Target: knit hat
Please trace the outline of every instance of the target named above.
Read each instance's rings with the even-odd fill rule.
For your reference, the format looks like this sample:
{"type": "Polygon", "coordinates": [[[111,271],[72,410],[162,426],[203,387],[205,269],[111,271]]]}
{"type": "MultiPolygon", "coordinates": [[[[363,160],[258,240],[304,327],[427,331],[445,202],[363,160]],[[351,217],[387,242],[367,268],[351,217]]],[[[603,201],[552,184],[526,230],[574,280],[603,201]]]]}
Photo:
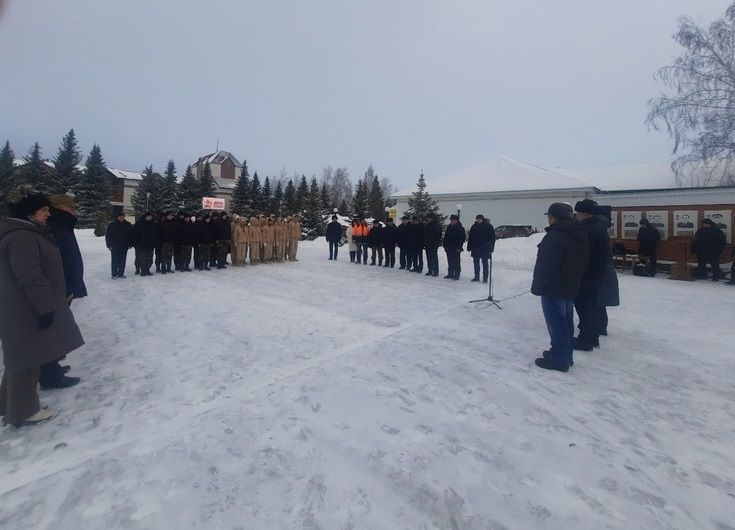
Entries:
{"type": "Polygon", "coordinates": [[[29,186],[25,185],[20,185],[12,189],[7,193],[6,198],[8,208],[15,218],[24,219],[33,214],[37,211],[45,207],[51,207],[51,203],[47,197],[29,186]]]}
{"type": "Polygon", "coordinates": [[[710,219],[708,218],[704,218],[706,219],[703,219],[702,223],[705,224],[712,226],[716,226],[714,222],[710,219]]]}
{"type": "Polygon", "coordinates": [[[598,204],[593,200],[589,199],[585,199],[581,201],[578,201],[575,205],[574,210],[581,213],[596,214],[598,211],[598,204]]]}
{"type": "Polygon", "coordinates": [[[112,211],[112,217],[115,218],[122,216],[126,216],[122,207],[114,207],[112,211]]]}
{"type": "Polygon", "coordinates": [[[450,221],[454,220],[459,221],[460,219],[458,215],[454,214],[450,215],[450,221]]]}
{"type": "Polygon", "coordinates": [[[573,210],[570,204],[564,203],[552,203],[549,207],[545,215],[554,217],[557,219],[566,219],[571,218],[573,214],[573,210]]]}
{"type": "Polygon", "coordinates": [[[645,218],[642,218],[639,223],[641,225],[647,226],[649,225],[649,221],[645,218]]]}
{"type": "Polygon", "coordinates": [[[63,206],[71,208],[77,208],[73,197],[67,194],[55,194],[48,197],[52,207],[56,207],[63,206]]]}
{"type": "Polygon", "coordinates": [[[483,214],[478,214],[475,219],[478,220],[484,220],[485,218],[483,214]]]}

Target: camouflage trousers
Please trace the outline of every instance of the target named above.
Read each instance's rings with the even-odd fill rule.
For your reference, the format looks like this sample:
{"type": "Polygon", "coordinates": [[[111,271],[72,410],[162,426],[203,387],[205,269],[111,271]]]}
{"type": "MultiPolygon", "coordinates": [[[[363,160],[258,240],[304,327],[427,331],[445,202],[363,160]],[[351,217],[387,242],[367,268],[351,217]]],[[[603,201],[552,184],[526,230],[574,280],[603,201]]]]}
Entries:
{"type": "Polygon", "coordinates": [[[247,257],[249,244],[245,243],[239,243],[233,246],[233,251],[232,258],[233,264],[240,266],[245,264],[247,257]]]}
{"type": "Polygon", "coordinates": [[[255,264],[259,262],[261,258],[260,249],[261,244],[258,242],[252,242],[249,244],[250,256],[250,263],[255,264]]]}
{"type": "Polygon", "coordinates": [[[191,261],[192,255],[192,245],[181,245],[179,248],[178,261],[180,269],[185,269],[189,268],[189,265],[191,261]]]}
{"type": "Polygon", "coordinates": [[[161,248],[162,264],[166,269],[170,270],[172,258],[173,258],[175,249],[175,245],[172,241],[163,243],[161,248]]]}
{"type": "Polygon", "coordinates": [[[296,256],[297,256],[299,240],[297,239],[292,239],[290,242],[290,250],[289,255],[290,253],[289,260],[292,261],[297,261],[296,256]]]}
{"type": "Polygon", "coordinates": [[[199,251],[199,266],[200,270],[205,267],[209,267],[211,258],[212,245],[207,243],[208,244],[202,244],[198,245],[199,251]]]}
{"type": "Polygon", "coordinates": [[[218,267],[225,266],[230,243],[229,240],[218,240],[215,245],[215,257],[218,267]]]}
{"type": "Polygon", "coordinates": [[[136,265],[140,270],[142,272],[149,273],[151,268],[153,264],[153,249],[135,249],[136,265]]]}
{"type": "Polygon", "coordinates": [[[274,258],[279,261],[283,261],[284,260],[285,248],[285,242],[283,241],[276,241],[274,248],[274,258]]]}
{"type": "Polygon", "coordinates": [[[261,259],[263,261],[270,261],[273,256],[273,242],[266,242],[261,244],[261,250],[262,248],[261,259]]]}

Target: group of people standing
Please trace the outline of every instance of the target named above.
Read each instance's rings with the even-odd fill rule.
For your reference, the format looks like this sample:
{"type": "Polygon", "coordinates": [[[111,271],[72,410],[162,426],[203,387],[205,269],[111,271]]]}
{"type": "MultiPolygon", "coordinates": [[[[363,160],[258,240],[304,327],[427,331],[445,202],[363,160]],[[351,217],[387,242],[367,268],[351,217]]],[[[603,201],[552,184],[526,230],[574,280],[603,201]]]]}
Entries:
{"type": "Polygon", "coordinates": [[[154,264],[156,272],[164,274],[180,271],[223,269],[228,266],[227,255],[231,255],[233,265],[242,266],[248,263],[253,264],[292,261],[297,261],[298,243],[301,236],[301,225],[297,216],[282,218],[262,215],[248,219],[235,214],[232,222],[226,212],[214,213],[200,213],[194,217],[182,212],[176,214],[169,212],[156,216],[147,211],[134,225],[126,220],[122,211],[117,211],[113,222],[109,224],[106,233],[106,244],[111,253],[111,264],[112,278],[125,278],[125,267],[128,249],[134,248],[135,252],[135,274],[143,277],[154,275],[151,271],[154,264]]]}
{"type": "Polygon", "coordinates": [[[537,259],[534,269],[531,293],[541,297],[542,309],[550,337],[551,347],[543,352],[542,357],[536,359],[535,364],[541,368],[566,372],[574,365],[573,350],[590,351],[600,346],[600,336],[607,335],[607,307],[620,305],[617,275],[614,266],[608,231],[610,221],[600,213],[598,204],[589,198],[576,203],[574,209],[567,203],[552,203],[546,213],[549,225],[546,229],[546,234],[538,247],[537,259]],[[574,312],[575,308],[579,318],[579,334],[574,338],[574,312]]]}
{"type": "MultiPolygon", "coordinates": [[[[482,281],[487,283],[489,276],[489,264],[496,240],[493,225],[482,215],[478,215],[468,234],[457,215],[451,215],[449,224],[444,230],[436,214],[428,214],[424,220],[417,216],[403,216],[400,224],[396,226],[392,218],[388,218],[384,226],[376,219],[370,227],[364,219],[353,219],[346,229],[346,234],[351,263],[366,265],[370,256],[370,265],[395,269],[397,248],[399,269],[421,274],[426,264],[426,276],[439,277],[439,249],[443,247],[447,258],[448,270],[445,279],[459,281],[461,273],[461,254],[466,243],[474,262],[474,276],[471,281],[479,282],[482,267],[482,281]]],[[[329,243],[330,260],[336,259],[343,235],[342,227],[336,215],[327,226],[326,238],[329,243]]]]}

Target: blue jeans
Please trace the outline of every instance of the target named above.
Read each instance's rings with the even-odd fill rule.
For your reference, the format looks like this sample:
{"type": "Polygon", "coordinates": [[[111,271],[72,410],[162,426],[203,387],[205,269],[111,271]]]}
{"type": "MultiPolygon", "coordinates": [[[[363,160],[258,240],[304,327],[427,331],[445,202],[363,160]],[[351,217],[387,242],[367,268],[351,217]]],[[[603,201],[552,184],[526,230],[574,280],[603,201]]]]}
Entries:
{"type": "Polygon", "coordinates": [[[551,345],[551,360],[560,367],[569,367],[573,361],[573,345],[572,341],[574,333],[573,300],[543,296],[541,298],[542,309],[550,337],[551,345]]]}

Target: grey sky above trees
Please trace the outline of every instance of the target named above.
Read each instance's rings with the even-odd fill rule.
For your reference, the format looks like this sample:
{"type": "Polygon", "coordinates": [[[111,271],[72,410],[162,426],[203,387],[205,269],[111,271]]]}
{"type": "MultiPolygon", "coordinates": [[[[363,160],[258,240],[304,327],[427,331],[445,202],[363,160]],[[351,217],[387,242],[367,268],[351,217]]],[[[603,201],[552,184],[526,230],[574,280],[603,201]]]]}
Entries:
{"type": "Polygon", "coordinates": [[[106,161],[113,166],[137,171],[152,163],[161,173],[170,158],[181,168],[217,145],[234,153],[262,176],[298,173],[320,177],[324,167],[348,168],[352,179],[362,175],[369,164],[400,187],[412,186],[422,168],[428,178],[504,154],[541,165],[556,166],[610,165],[671,160],[671,139],[664,133],[646,129],[647,100],[663,89],[653,74],[682,51],[672,38],[680,15],[708,22],[722,15],[729,2],[718,0],[620,0],[612,3],[582,0],[479,0],[448,2],[443,0],[268,2],[170,0],[110,2],[95,0],[5,0],[0,17],[0,142],[9,139],[16,152],[23,155],[36,140],[47,155],[55,152],[60,138],[73,126],[83,153],[96,143],[103,147],[106,161]]]}

